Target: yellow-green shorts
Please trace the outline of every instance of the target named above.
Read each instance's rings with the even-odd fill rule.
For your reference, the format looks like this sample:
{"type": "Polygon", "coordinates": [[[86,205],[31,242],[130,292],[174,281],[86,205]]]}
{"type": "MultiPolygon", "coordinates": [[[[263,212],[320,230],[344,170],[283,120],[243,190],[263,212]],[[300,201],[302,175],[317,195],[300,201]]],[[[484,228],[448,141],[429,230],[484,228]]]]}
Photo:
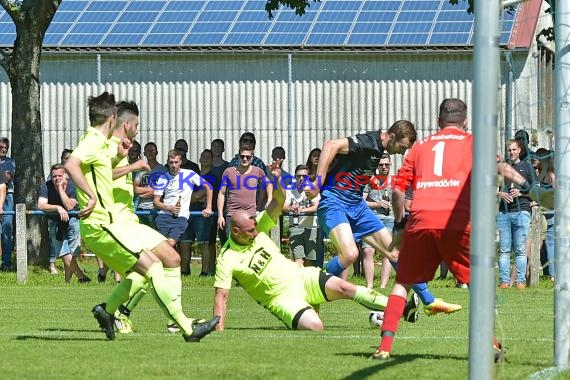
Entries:
{"type": "Polygon", "coordinates": [[[80,230],[83,241],[86,245],[94,254],[100,258],[112,269],[124,276],[136,263],[140,254],[143,250],[151,250],[158,246],[162,242],[166,241],[165,237],[153,229],[145,225],[137,223],[127,223],[123,222],[106,225],[95,225],[80,223],[80,230]]]}
{"type": "Polygon", "coordinates": [[[312,306],[319,305],[327,301],[325,294],[325,284],[332,275],[326,273],[316,267],[303,267],[298,278],[291,282],[284,293],[271,300],[265,307],[282,321],[288,327],[292,329],[296,329],[299,320],[303,312],[312,308],[312,306]]]}

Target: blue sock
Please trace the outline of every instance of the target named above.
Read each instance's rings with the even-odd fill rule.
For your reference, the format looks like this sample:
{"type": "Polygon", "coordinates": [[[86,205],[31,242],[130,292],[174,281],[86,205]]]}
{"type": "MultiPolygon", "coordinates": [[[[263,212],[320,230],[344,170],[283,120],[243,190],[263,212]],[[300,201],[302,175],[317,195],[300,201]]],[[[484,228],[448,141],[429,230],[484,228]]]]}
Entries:
{"type": "Polygon", "coordinates": [[[325,268],[327,272],[336,276],[340,276],[344,270],[345,269],[342,265],[338,256],[336,256],[329,260],[326,265],[325,268]]]}
{"type": "MultiPolygon", "coordinates": [[[[422,283],[420,284],[416,284],[412,287],[413,291],[417,294],[421,301],[424,305],[428,305],[434,302],[435,298],[428,289],[427,284],[428,283],[422,283]]],[[[397,263],[395,262],[391,262],[391,263],[393,267],[397,272],[397,263]]]]}
{"type": "Polygon", "coordinates": [[[417,294],[421,301],[424,305],[428,305],[434,302],[435,298],[428,289],[427,284],[428,283],[419,283],[421,284],[416,284],[412,287],[413,291],[417,294]]]}

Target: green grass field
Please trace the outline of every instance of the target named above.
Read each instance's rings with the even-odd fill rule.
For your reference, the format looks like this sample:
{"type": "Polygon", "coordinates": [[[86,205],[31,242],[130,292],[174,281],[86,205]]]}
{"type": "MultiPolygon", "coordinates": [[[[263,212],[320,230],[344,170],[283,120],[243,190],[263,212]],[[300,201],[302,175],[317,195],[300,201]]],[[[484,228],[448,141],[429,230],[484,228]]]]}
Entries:
{"type": "MultiPolygon", "coordinates": [[[[455,315],[428,317],[423,315],[416,324],[402,323],[395,343],[393,359],[387,362],[378,362],[367,359],[379,342],[379,331],[368,328],[368,310],[350,301],[338,301],[321,306],[321,316],[325,324],[325,331],[320,333],[287,330],[279,321],[249,298],[242,288],[231,289],[226,331],[212,334],[199,343],[185,343],[180,336],[166,333],[165,318],[149,295],[132,315],[136,330],[133,335],[119,335],[115,341],[106,341],[90,311],[92,306],[103,301],[113,287],[110,279],[106,284],[64,285],[62,276],[54,277],[39,269],[33,269],[27,285],[15,285],[15,273],[0,274],[0,292],[3,301],[0,305],[0,378],[8,379],[201,379],[466,379],[468,371],[468,331],[469,299],[467,290],[453,288],[451,280],[435,281],[431,286],[436,296],[465,305],[463,310],[455,315]]],[[[526,379],[538,372],[553,366],[553,289],[546,282],[539,287],[524,290],[510,289],[498,292],[498,336],[506,347],[508,363],[496,366],[496,379],[526,379]]],[[[213,297],[213,278],[201,279],[194,276],[184,279],[184,305],[190,316],[207,317],[211,316],[213,297]]],[[[551,378],[570,378],[567,372],[551,378]]],[[[94,268],[88,267],[89,275],[94,275],[94,268]]],[[[199,273],[199,268],[193,268],[193,273],[199,273]]]]}

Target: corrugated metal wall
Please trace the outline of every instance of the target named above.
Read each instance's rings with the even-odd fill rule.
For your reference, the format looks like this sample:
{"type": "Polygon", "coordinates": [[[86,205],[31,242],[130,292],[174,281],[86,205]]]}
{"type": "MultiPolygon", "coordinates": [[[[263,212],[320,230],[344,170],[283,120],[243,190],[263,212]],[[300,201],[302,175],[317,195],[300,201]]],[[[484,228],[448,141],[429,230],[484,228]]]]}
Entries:
{"type": "MultiPolygon", "coordinates": [[[[132,55],[108,53],[100,56],[84,54],[44,55],[42,63],[42,119],[44,134],[44,165],[46,169],[58,160],[62,148],[73,148],[87,125],[86,101],[88,97],[106,90],[114,92],[118,99],[133,100],[139,103],[141,119],[140,143],[155,141],[165,162],[166,152],[179,137],[189,140],[189,158],[197,162],[200,153],[215,137],[226,140],[226,159],[236,153],[239,136],[246,131],[254,132],[258,141],[256,154],[268,162],[272,148],[281,144],[288,153],[287,169],[292,170],[296,164],[305,162],[310,149],[321,145],[325,139],[341,137],[367,130],[385,129],[398,119],[408,119],[415,123],[422,136],[435,131],[438,105],[445,97],[460,97],[471,106],[471,55],[466,53],[412,53],[295,54],[288,67],[288,54],[142,54],[132,55]],[[289,131],[292,131],[292,143],[289,147],[289,131]]],[[[0,87],[0,135],[9,135],[11,97],[5,74],[0,87]]],[[[517,81],[525,67],[526,55],[514,55],[519,71],[514,77],[517,81]]],[[[528,90],[528,99],[516,99],[527,104],[536,104],[536,95],[528,90]]],[[[516,85],[527,86],[519,81],[516,85]]],[[[537,80],[530,77],[524,81],[537,80]]]]}

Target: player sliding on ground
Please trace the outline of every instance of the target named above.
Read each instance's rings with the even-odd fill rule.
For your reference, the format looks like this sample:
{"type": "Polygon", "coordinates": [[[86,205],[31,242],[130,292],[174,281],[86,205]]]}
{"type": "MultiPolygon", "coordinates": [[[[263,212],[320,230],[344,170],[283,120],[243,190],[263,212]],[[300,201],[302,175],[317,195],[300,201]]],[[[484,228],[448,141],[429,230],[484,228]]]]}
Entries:
{"type": "MultiPolygon", "coordinates": [[[[216,267],[214,306],[213,314],[221,317],[217,330],[224,330],[229,291],[233,279],[237,280],[250,296],[280,319],[290,329],[323,330],[323,323],[312,306],[339,299],[351,299],[372,310],[384,310],[387,298],[374,290],[352,284],[340,278],[326,273],[315,267],[301,267],[281,254],[280,250],[268,235],[270,228],[276,224],[282,211],[285,195],[279,178],[273,192],[273,197],[267,208],[256,219],[243,210],[238,211],[232,215],[230,237],[220,252],[216,267]]],[[[272,173],[279,177],[281,161],[272,164],[272,173]]],[[[408,309],[417,307],[413,302],[408,305],[408,309]]]]}

